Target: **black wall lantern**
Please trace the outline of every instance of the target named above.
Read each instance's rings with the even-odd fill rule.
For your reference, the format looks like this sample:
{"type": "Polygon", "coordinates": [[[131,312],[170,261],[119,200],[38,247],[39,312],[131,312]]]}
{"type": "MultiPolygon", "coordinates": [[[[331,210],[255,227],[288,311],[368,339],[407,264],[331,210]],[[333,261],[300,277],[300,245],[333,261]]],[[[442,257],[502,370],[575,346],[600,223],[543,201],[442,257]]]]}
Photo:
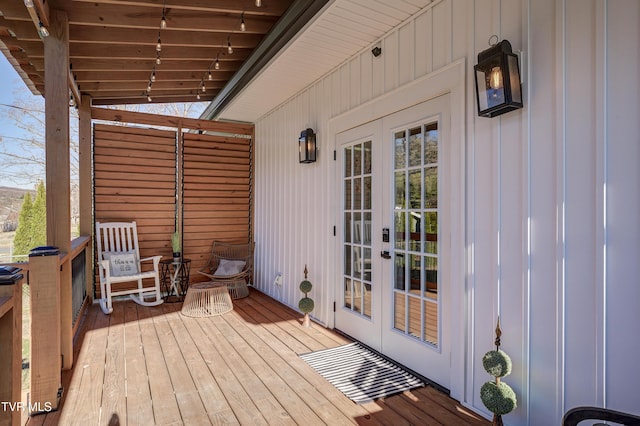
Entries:
{"type": "Polygon", "coordinates": [[[478,54],[478,64],[474,66],[476,77],[476,93],[479,116],[488,117],[494,117],[523,107],[521,83],[518,59],[517,55],[512,52],[511,44],[507,40],[503,40],[478,54]]]}
{"type": "Polygon", "coordinates": [[[317,149],[316,142],[316,135],[311,128],[307,128],[301,132],[299,140],[299,163],[312,163],[316,161],[316,153],[317,149]]]}

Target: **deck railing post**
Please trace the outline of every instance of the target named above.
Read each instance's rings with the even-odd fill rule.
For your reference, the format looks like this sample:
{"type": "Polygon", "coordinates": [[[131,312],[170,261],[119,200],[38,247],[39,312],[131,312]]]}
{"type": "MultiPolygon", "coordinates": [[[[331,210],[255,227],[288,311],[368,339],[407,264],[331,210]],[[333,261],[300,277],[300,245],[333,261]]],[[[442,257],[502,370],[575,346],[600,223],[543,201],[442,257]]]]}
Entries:
{"type": "Polygon", "coordinates": [[[60,258],[57,254],[52,256],[34,256],[29,258],[29,278],[31,294],[31,311],[32,315],[31,324],[31,404],[49,409],[57,409],[58,403],[58,392],[61,387],[61,378],[62,358],[61,354],[60,275],[60,258]]]}
{"type": "Polygon", "coordinates": [[[11,285],[0,285],[0,400],[2,404],[0,408],[0,426],[11,425],[16,426],[21,424],[21,383],[22,361],[22,279],[11,285]]]}

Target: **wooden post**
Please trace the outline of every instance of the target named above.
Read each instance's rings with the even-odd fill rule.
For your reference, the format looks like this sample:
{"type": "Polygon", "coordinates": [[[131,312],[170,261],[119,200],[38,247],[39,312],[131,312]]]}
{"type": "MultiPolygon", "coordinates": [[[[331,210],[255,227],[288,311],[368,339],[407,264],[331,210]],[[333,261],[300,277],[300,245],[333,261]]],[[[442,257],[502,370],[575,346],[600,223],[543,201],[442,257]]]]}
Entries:
{"type": "Polygon", "coordinates": [[[31,311],[32,315],[31,324],[31,402],[37,406],[57,409],[58,401],[58,391],[61,386],[61,364],[60,311],[60,276],[58,272],[60,268],[60,260],[58,255],[51,256],[37,256],[29,258],[29,279],[31,295],[31,311]]]}
{"type": "Polygon", "coordinates": [[[0,402],[12,404],[0,406],[0,425],[21,425],[21,407],[17,404],[23,402],[21,393],[22,357],[22,279],[15,284],[0,286],[0,402]]]}
{"type": "MultiPolygon", "coordinates": [[[[78,110],[79,114],[79,205],[80,235],[85,236],[91,236],[93,233],[92,210],[92,185],[91,164],[92,160],[91,151],[92,139],[91,98],[83,94],[81,104],[78,110]]],[[[93,266],[93,247],[90,241],[86,251],[86,259],[87,263],[86,274],[86,292],[89,304],[93,299],[94,290],[93,281],[94,277],[93,266]]]]}
{"type": "MultiPolygon", "coordinates": [[[[50,10],[49,36],[44,38],[45,82],[46,183],[47,205],[47,244],[56,246],[63,252],[69,253],[71,248],[70,181],[69,108],[69,89],[68,85],[69,63],[69,27],[66,13],[58,10],[50,10]]],[[[60,335],[63,360],[63,367],[67,369],[71,368],[73,361],[71,261],[64,263],[60,276],[59,320],[62,331],[60,335]]]]}

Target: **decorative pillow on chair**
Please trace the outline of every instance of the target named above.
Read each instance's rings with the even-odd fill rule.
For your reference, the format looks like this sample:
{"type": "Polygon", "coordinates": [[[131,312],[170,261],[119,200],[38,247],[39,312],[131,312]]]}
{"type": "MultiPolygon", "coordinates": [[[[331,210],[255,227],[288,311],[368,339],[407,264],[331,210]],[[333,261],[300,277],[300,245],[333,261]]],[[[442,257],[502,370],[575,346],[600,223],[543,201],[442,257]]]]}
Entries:
{"type": "Polygon", "coordinates": [[[110,275],[114,277],[121,277],[133,275],[140,273],[136,253],[132,251],[133,252],[104,252],[102,257],[106,260],[109,260],[110,266],[110,275]]]}
{"type": "Polygon", "coordinates": [[[246,263],[245,261],[237,260],[233,260],[221,259],[219,265],[217,269],[213,275],[216,276],[225,276],[236,275],[242,271],[246,263]]]}

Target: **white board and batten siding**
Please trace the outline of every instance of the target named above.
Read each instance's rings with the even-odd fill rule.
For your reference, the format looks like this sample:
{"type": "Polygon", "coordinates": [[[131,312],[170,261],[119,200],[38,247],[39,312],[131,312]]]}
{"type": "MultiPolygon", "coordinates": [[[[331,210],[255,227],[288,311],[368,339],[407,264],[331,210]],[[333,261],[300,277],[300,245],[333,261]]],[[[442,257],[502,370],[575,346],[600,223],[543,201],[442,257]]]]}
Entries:
{"type": "Polygon", "coordinates": [[[480,386],[490,378],[481,365],[482,355],[492,347],[496,317],[501,315],[503,348],[515,362],[512,375],[504,379],[518,393],[518,409],[504,418],[507,425],[559,424],[563,413],[577,405],[598,405],[639,414],[640,334],[636,330],[640,320],[640,190],[640,88],[640,3],[636,0],[444,0],[434,2],[391,30],[379,41],[383,55],[373,58],[370,45],[255,122],[255,200],[256,286],[284,303],[297,307],[304,266],[308,264],[316,308],[313,314],[320,321],[331,326],[333,319],[334,256],[338,173],[333,160],[334,141],[326,135],[330,120],[414,81],[460,59],[466,60],[465,148],[466,297],[465,301],[466,374],[462,402],[488,416],[479,397],[480,386]],[[493,119],[477,117],[472,66],[493,33],[509,40],[515,49],[523,51],[525,108],[493,119]],[[308,126],[319,132],[318,162],[309,166],[297,163],[297,135],[308,126]],[[273,285],[276,274],[283,273],[282,286],[273,285]]]}

